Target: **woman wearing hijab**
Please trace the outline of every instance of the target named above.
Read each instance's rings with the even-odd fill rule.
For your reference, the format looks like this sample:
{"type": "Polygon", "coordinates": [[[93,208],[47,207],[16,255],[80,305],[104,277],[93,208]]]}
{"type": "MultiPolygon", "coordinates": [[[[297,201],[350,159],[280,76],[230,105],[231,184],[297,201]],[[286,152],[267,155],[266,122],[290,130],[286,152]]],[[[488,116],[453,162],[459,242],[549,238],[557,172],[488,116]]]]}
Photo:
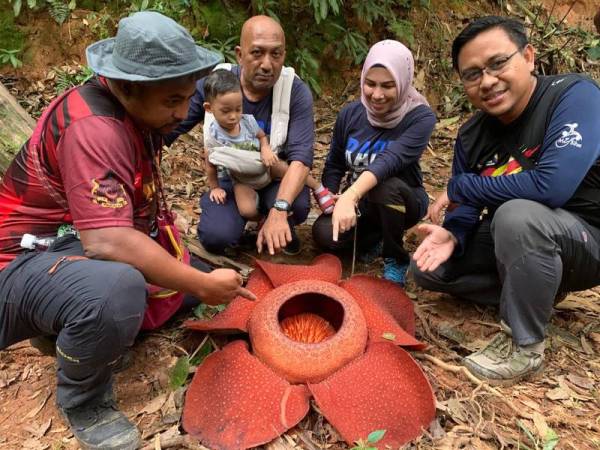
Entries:
{"type": "Polygon", "coordinates": [[[384,40],[372,46],[364,63],[361,76],[361,100],[350,103],[341,110],[337,118],[331,145],[322,176],[323,185],[331,192],[338,193],[344,177],[346,188],[337,198],[332,215],[322,214],[313,225],[313,236],[317,245],[330,251],[349,249],[353,248],[354,230],[358,219],[357,240],[358,254],[376,256],[381,252],[384,259],[384,277],[403,286],[410,257],[403,247],[403,237],[405,230],[413,226],[427,213],[428,197],[423,186],[419,160],[429,141],[437,119],[426,100],[412,85],[414,68],[413,55],[400,41],[384,40]]]}

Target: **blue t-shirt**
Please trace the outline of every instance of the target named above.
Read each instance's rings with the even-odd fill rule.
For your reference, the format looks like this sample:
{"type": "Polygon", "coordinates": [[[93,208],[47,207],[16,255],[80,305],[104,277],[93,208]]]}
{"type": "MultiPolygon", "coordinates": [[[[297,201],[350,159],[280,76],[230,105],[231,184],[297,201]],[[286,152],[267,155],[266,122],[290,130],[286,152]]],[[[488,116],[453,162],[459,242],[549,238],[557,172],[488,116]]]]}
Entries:
{"type": "Polygon", "coordinates": [[[348,173],[352,182],[365,170],[372,172],[380,183],[391,177],[399,177],[413,187],[422,186],[422,175],[419,164],[419,160],[428,143],[436,122],[436,118],[432,110],[427,105],[421,105],[410,111],[396,127],[391,129],[375,127],[369,123],[366,110],[359,100],[345,106],[338,115],[335,126],[329,153],[325,165],[322,178],[323,184],[333,192],[338,192],[343,176],[348,173]]]}
{"type": "MultiPolygon", "coordinates": [[[[295,76],[292,87],[290,109],[290,116],[286,143],[279,153],[279,157],[289,162],[298,161],[311,168],[313,160],[314,131],[313,102],[311,91],[304,82],[295,76]]],[[[166,142],[170,145],[179,135],[187,132],[204,119],[204,77],[197,82],[196,91],[191,100],[187,118],[181,123],[177,129],[166,137],[166,142]]],[[[268,135],[270,134],[272,109],[272,90],[269,95],[257,102],[252,102],[243,96],[243,113],[253,115],[262,130],[268,135]]],[[[233,66],[232,71],[240,78],[240,66],[233,66]]]]}
{"type": "Polygon", "coordinates": [[[505,176],[483,176],[470,170],[459,133],[455,146],[452,175],[447,188],[449,199],[459,204],[455,209],[446,213],[444,227],[452,232],[458,240],[457,254],[463,251],[466,238],[478,225],[482,210],[486,207],[493,210],[505,202],[514,199],[526,199],[538,202],[552,208],[561,208],[569,201],[592,166],[600,163],[600,89],[590,81],[579,81],[567,89],[561,96],[550,118],[543,141],[538,151],[540,155],[534,168],[505,176]],[[563,146],[560,138],[575,131],[580,139],[563,146]]]}
{"type": "Polygon", "coordinates": [[[260,152],[260,142],[257,137],[257,133],[261,129],[252,115],[242,114],[240,122],[240,132],[238,136],[233,136],[230,134],[219,125],[216,120],[211,123],[209,128],[212,137],[220,144],[224,146],[236,148],[242,150],[260,152]]]}

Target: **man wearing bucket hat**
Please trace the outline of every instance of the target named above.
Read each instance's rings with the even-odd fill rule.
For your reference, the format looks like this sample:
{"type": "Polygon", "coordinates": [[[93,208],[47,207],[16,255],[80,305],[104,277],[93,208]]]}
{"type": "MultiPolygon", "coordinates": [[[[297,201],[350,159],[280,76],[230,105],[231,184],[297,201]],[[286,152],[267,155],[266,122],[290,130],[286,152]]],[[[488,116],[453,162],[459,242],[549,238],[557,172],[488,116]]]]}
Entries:
{"type": "Polygon", "coordinates": [[[120,21],[117,37],[92,44],[87,50],[88,63],[98,76],[84,85],[70,90],[50,105],[39,120],[32,136],[23,147],[7,171],[0,186],[0,349],[35,336],[56,336],[56,354],[58,371],[57,404],[75,436],[85,449],[136,449],[141,441],[136,427],[116,408],[112,388],[112,378],[114,365],[132,343],[141,326],[146,307],[146,281],[175,291],[186,292],[208,303],[224,303],[238,295],[253,298],[252,294],[241,287],[242,279],[235,271],[222,269],[204,273],[175,259],[151,237],[156,230],[157,200],[160,181],[156,160],[160,157],[163,135],[173,130],[187,114],[189,100],[195,90],[195,81],[213,68],[221,56],[196,46],[188,32],[169,18],[153,12],[140,12],[120,21]],[[56,238],[58,229],[66,228],[72,230],[54,241],[46,251],[40,251],[40,239],[36,251],[23,252],[21,239],[24,234],[56,238]]]}
{"type": "MultiPolygon", "coordinates": [[[[271,254],[282,249],[286,254],[297,254],[300,250],[300,243],[294,232],[294,226],[304,222],[310,209],[309,191],[304,185],[313,161],[314,128],[312,95],[309,88],[299,77],[295,76],[292,68],[283,67],[285,56],[285,34],[279,23],[267,16],[254,16],[245,22],[241,30],[240,44],[236,48],[238,65],[231,67],[231,71],[239,77],[243,95],[243,113],[253,115],[261,128],[269,137],[271,146],[280,158],[288,162],[289,167],[282,180],[276,180],[257,192],[259,211],[267,216],[258,234],[257,245],[259,252],[265,247],[271,254]],[[281,130],[277,108],[281,103],[275,93],[286,89],[278,89],[288,76],[292,79],[291,90],[287,95],[288,102],[284,106],[287,127],[281,130]],[[286,135],[280,146],[277,142],[282,135],[286,135]]],[[[198,237],[207,249],[220,253],[227,247],[234,247],[239,243],[246,223],[237,210],[230,181],[226,178],[219,180],[220,187],[224,188],[228,194],[222,204],[213,202],[207,193],[200,201],[202,214],[198,229],[198,237]]],[[[197,91],[190,103],[189,116],[167,139],[172,141],[180,134],[188,131],[205,118],[204,107],[204,79],[197,82],[197,91]]]]}

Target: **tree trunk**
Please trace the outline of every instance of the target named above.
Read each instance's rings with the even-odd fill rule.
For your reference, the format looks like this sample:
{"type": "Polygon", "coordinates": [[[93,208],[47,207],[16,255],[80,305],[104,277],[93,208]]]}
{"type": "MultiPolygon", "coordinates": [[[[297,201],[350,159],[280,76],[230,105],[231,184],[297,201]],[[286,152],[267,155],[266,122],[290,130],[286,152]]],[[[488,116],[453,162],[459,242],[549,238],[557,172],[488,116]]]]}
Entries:
{"type": "Polygon", "coordinates": [[[24,109],[20,106],[16,100],[0,82],[0,175],[4,173],[15,155],[19,150],[23,143],[30,137],[35,126],[35,122],[24,109]]]}

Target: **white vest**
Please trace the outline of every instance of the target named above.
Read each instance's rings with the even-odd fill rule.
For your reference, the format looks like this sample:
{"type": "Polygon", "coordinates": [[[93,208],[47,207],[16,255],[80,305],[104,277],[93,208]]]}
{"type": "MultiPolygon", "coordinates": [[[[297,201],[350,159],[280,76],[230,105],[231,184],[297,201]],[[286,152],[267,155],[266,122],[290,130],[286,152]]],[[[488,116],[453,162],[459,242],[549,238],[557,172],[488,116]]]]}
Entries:
{"type": "MultiPolygon", "coordinates": [[[[271,127],[269,141],[272,150],[277,154],[286,142],[290,115],[291,92],[295,74],[294,68],[289,67],[283,67],[279,77],[273,88],[271,127]]],[[[214,117],[211,113],[205,112],[203,131],[205,149],[212,147],[210,139],[210,124],[214,121],[214,117]]],[[[233,65],[229,63],[221,63],[212,70],[222,69],[232,70],[233,65]]],[[[218,147],[221,148],[229,148],[227,147],[218,147]]]]}

